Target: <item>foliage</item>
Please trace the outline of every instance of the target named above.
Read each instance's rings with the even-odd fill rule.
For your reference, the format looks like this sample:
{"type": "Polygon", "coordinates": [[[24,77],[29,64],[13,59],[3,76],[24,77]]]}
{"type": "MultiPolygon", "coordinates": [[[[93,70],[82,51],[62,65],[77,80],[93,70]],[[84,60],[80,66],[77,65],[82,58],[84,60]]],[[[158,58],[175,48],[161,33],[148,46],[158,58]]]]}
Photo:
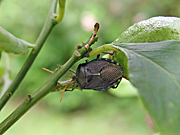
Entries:
{"type": "Polygon", "coordinates": [[[0,28],[0,49],[6,52],[11,53],[22,54],[20,53],[25,54],[29,53],[28,52],[28,47],[32,47],[30,48],[34,47],[34,45],[22,40],[15,37],[11,34],[1,27],[0,28]]]}
{"type": "MultiPolygon", "coordinates": [[[[179,77],[179,73],[178,68],[180,62],[178,58],[179,56],[180,42],[174,41],[165,41],[163,42],[151,43],[123,44],[125,45],[115,44],[121,48],[123,48],[128,58],[129,79],[138,90],[143,103],[150,115],[157,130],[164,135],[179,134],[179,117],[180,119],[179,110],[180,106],[179,105],[179,98],[180,92],[179,81],[180,83],[179,77]]],[[[117,55],[118,57],[118,52],[117,55]]]]}
{"type": "Polygon", "coordinates": [[[164,135],[178,134],[180,132],[178,127],[179,123],[179,102],[178,98],[180,89],[179,84],[179,71],[177,67],[179,67],[179,41],[170,41],[147,43],[131,43],[127,44],[125,43],[121,43],[124,39],[128,39],[132,42],[134,41],[137,42],[139,40],[143,42],[146,41],[152,42],[152,39],[156,41],[167,40],[174,39],[179,40],[179,24],[179,18],[170,17],[158,17],[156,18],[152,18],[134,25],[126,31],[112,44],[108,44],[100,47],[93,50],[89,55],[92,56],[97,52],[99,53],[105,51],[114,49],[118,51],[114,57],[115,60],[122,64],[125,73],[124,76],[132,82],[132,83],[138,90],[143,103],[153,120],[155,127],[158,131],[164,135]],[[145,40],[141,39],[145,36],[145,40]],[[158,34],[162,32],[164,34],[158,34]],[[158,25],[163,24],[165,25],[158,25]],[[148,23],[151,22],[151,24],[148,23]]]}
{"type": "MultiPolygon", "coordinates": [[[[180,111],[173,106],[177,106],[178,109],[178,100],[172,98],[173,96],[175,97],[179,95],[178,80],[178,71],[176,67],[178,67],[178,53],[172,53],[175,49],[177,52],[179,43],[178,41],[168,41],[156,43],[137,43],[140,42],[150,42],[168,40],[173,40],[171,39],[179,40],[179,32],[178,19],[177,23],[173,24],[175,18],[158,18],[164,24],[168,24],[168,26],[162,25],[155,21],[152,23],[151,21],[154,19],[149,20],[136,24],[123,33],[121,35],[113,44],[104,45],[104,48],[99,47],[94,49],[90,52],[90,56],[93,56],[101,52],[108,50],[117,50],[117,51],[114,57],[115,60],[122,64],[125,71],[125,77],[130,80],[135,87],[138,88],[138,91],[146,108],[153,119],[154,125],[158,131],[164,134],[179,133],[177,125],[179,125],[177,118],[179,118],[178,113],[180,111]],[[123,42],[132,42],[132,44],[120,44],[123,42]],[[147,25],[148,23],[151,29],[146,29],[147,25]],[[162,94],[162,88],[165,91],[162,94]],[[166,84],[166,87],[165,87],[161,85],[166,84]],[[169,91],[170,88],[174,92],[169,91]],[[169,121],[166,123],[163,121],[169,121]]],[[[66,28],[70,29],[75,26],[73,23],[77,23],[77,20],[72,23],[71,18],[70,17],[66,24],[62,24],[62,28],[59,32],[55,31],[51,33],[56,35],[50,39],[47,43],[56,40],[52,45],[46,48],[47,51],[44,51],[35,64],[36,69],[40,69],[43,67],[39,63],[40,59],[44,59],[47,61],[51,55],[51,59],[56,61],[50,62],[52,61],[46,62],[45,67],[52,69],[56,67],[51,65],[60,61],[60,64],[64,63],[70,56],[72,50],[67,54],[59,53],[59,50],[62,52],[67,52],[64,50],[69,50],[67,46],[59,46],[59,49],[55,48],[51,46],[59,43],[62,45],[69,44],[70,46],[74,45],[78,42],[77,37],[81,37],[83,41],[87,35],[80,32],[78,34],[77,31],[81,28],[74,29],[68,32],[67,33],[67,40],[64,36],[64,32],[66,28]],[[59,55],[57,56],[52,55],[56,52],[59,55]],[[58,39],[60,34],[61,38],[58,39]]],[[[36,83],[38,75],[40,73],[44,74],[42,70],[38,70],[40,71],[36,76],[30,77],[30,74],[36,75],[37,70],[36,72],[32,70],[27,77],[28,78],[25,82],[19,89],[21,90],[30,91],[35,89],[41,85],[36,83]],[[32,79],[31,83],[27,83],[32,79]],[[35,84],[33,87],[32,84],[35,84]]],[[[112,27],[107,27],[106,32],[100,32],[101,37],[104,39],[101,44],[112,41],[114,37],[107,34],[112,31],[115,33],[121,31],[125,28],[119,28],[119,23],[113,23],[112,27]]],[[[75,105],[73,106],[69,106],[68,110],[78,109],[83,104],[76,104],[80,100],[75,100],[75,105]]],[[[101,12],[98,12],[95,4],[92,12],[99,14],[99,13],[104,14],[102,9],[101,12]]],[[[125,22],[122,14],[117,14],[113,11],[114,14],[122,17],[121,22],[125,22]]],[[[45,77],[38,81],[41,82],[45,81],[47,77],[45,77]]],[[[84,8],[88,8],[89,4],[84,6],[76,5],[84,8]]],[[[101,24],[108,26],[108,20],[101,24]]],[[[133,17],[126,14],[124,17],[133,17]]],[[[33,35],[38,35],[35,30],[33,35]]],[[[18,94],[22,95],[26,94],[18,92],[18,94]]],[[[114,19],[111,15],[109,18],[114,19]]],[[[79,12],[83,9],[79,8],[79,12]]],[[[89,99],[91,98],[94,96],[89,96],[89,99]]],[[[120,23],[124,26],[126,24],[120,23]]],[[[98,101],[99,97],[95,100],[98,101]]],[[[68,105],[67,102],[64,106],[68,105]]],[[[84,108],[87,105],[83,105],[84,108]]],[[[88,100],[91,102],[93,100],[88,100]]],[[[83,3],[79,3],[84,5],[83,3]]],[[[106,4],[103,6],[107,6],[106,4]]],[[[108,11],[112,12],[111,10],[108,11]]]]}

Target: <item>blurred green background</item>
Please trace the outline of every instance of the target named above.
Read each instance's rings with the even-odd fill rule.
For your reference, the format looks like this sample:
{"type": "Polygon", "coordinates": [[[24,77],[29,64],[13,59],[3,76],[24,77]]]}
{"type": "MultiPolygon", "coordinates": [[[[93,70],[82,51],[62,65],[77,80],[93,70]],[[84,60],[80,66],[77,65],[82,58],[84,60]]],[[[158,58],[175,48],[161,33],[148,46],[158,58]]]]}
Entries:
{"type": "MultiPolygon", "coordinates": [[[[123,80],[117,89],[114,89],[103,92],[97,92],[92,90],[88,90],[68,92],[64,94],[62,103],[59,103],[60,97],[61,96],[58,92],[52,93],[43,99],[36,105],[8,130],[5,134],[10,135],[33,135],[43,134],[46,135],[60,135],[79,135],[83,134],[88,135],[110,135],[108,134],[117,135],[151,135],[155,132],[150,123],[147,113],[138,97],[136,89],[127,81],[123,80]]],[[[92,32],[93,26],[96,21],[100,23],[99,40],[93,47],[107,43],[113,42],[122,32],[135,23],[148,18],[156,16],[179,16],[180,12],[180,0],[163,0],[165,1],[157,0],[99,0],[93,1],[71,0],[67,0],[66,5],[66,11],[63,21],[55,27],[50,35],[47,39],[43,48],[15,94],[0,113],[0,121],[4,119],[23,101],[27,94],[32,94],[47,80],[51,73],[42,70],[43,67],[53,70],[57,67],[57,64],[63,64],[69,59],[73,52],[76,45],[81,45],[81,42],[86,42],[92,32]]],[[[50,1],[36,0],[4,0],[0,2],[0,25],[17,37],[27,41],[31,43],[35,43],[44,23],[49,9],[50,1]]],[[[12,80],[18,72],[28,56],[29,55],[19,55],[9,54],[10,74],[12,80]]],[[[2,76],[5,69],[5,65],[8,61],[4,54],[3,54],[0,65],[0,75],[2,76]]],[[[72,68],[76,70],[78,63],[76,63],[72,68]]],[[[65,80],[68,78],[63,78],[60,80],[65,80]]],[[[1,80],[1,88],[3,84],[1,80]]],[[[83,62],[84,60],[79,61],[83,62]]]]}

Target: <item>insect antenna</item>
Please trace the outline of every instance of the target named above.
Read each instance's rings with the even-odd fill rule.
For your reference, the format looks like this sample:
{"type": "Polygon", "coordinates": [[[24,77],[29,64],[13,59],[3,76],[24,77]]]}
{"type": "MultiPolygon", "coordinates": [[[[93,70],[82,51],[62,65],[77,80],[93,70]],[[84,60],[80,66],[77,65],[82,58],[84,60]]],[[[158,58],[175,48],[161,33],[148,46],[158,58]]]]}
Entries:
{"type": "MultiPolygon", "coordinates": [[[[54,71],[52,71],[46,68],[42,68],[42,69],[51,73],[54,73],[54,71]]],[[[63,75],[64,77],[68,77],[72,78],[74,76],[71,74],[72,76],[63,75]]],[[[70,74],[71,72],[76,73],[74,70],[70,69],[69,68],[70,74]]]]}

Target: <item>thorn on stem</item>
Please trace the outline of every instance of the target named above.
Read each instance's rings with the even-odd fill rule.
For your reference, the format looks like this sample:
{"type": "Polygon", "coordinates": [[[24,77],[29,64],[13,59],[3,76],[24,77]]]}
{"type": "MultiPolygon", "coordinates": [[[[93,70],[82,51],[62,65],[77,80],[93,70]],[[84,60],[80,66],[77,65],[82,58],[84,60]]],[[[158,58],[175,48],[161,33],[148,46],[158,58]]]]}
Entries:
{"type": "Polygon", "coordinates": [[[89,60],[87,59],[85,59],[86,64],[89,60]]]}
{"type": "Polygon", "coordinates": [[[9,98],[12,94],[13,93],[8,93],[7,95],[9,98]]]}
{"type": "Polygon", "coordinates": [[[31,96],[32,95],[27,95],[26,100],[30,101],[32,99],[31,96]]]}
{"type": "Polygon", "coordinates": [[[58,68],[59,68],[63,67],[59,64],[57,64],[58,68]]]}
{"type": "Polygon", "coordinates": [[[79,49],[83,47],[81,45],[77,45],[75,48],[75,49],[79,49]]]}

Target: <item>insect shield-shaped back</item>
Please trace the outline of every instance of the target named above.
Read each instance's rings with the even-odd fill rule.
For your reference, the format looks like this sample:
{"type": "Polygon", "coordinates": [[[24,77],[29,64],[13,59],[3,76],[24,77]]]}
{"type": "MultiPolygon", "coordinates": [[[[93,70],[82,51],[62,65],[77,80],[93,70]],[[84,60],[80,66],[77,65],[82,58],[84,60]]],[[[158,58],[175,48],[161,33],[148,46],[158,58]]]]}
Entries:
{"type": "Polygon", "coordinates": [[[97,58],[89,62],[84,63],[79,65],[76,72],[76,81],[78,85],[81,89],[91,89],[95,90],[100,91],[106,90],[110,88],[116,88],[120,82],[123,76],[124,71],[120,64],[110,59],[101,58],[97,58]]]}

